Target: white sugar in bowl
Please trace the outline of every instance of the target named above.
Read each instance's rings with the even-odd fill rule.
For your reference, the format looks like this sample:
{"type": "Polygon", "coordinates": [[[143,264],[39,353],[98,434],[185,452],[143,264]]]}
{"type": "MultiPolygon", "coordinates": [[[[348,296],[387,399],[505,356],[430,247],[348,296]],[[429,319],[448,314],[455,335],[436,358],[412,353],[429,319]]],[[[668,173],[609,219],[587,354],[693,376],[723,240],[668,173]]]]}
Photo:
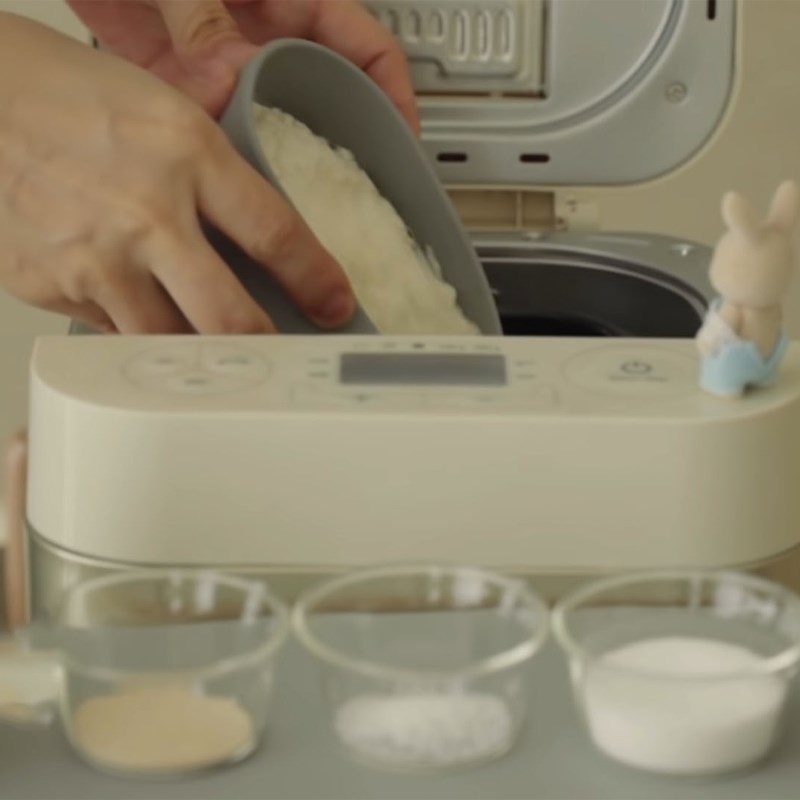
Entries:
{"type": "Polygon", "coordinates": [[[553,629],[568,658],[575,695],[592,742],[604,754],[633,768],[673,775],[710,775],[743,769],[764,760],[778,739],[789,687],[800,662],[800,598],[777,584],[742,573],[690,571],[633,575],[589,584],[563,599],[554,610],[553,629]]]}

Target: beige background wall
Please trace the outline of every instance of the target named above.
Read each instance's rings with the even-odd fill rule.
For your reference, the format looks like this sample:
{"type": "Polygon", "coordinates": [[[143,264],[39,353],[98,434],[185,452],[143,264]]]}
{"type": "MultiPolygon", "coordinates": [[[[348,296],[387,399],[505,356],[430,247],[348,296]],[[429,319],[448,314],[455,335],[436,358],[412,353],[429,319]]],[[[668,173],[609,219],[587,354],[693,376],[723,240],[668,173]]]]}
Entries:
{"type": "MultiPolygon", "coordinates": [[[[720,193],[734,186],[743,189],[759,204],[764,204],[775,185],[785,176],[800,177],[800,48],[797,41],[800,30],[800,0],[745,0],[741,4],[740,82],[738,95],[722,130],[701,155],[672,175],[647,185],[611,190],[585,189],[575,193],[600,201],[602,227],[606,229],[654,231],[679,235],[711,243],[720,233],[718,206],[720,193]]],[[[0,292],[0,442],[25,421],[27,362],[32,342],[36,334],[64,332],[65,321],[26,307],[0,292]]],[[[82,39],[87,34],[61,0],[0,0],[0,9],[25,13],[82,39]]],[[[793,336],[800,339],[800,280],[796,281],[789,307],[789,330],[793,336]]]]}

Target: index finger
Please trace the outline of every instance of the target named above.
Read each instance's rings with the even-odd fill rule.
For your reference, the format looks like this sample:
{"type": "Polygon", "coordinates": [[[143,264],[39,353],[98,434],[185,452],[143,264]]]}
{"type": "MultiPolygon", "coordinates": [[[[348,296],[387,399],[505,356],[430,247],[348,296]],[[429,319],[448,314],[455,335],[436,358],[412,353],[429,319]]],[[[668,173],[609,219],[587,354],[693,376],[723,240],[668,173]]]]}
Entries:
{"type": "Polygon", "coordinates": [[[334,327],[344,324],[355,313],[356,301],[346,275],[340,265],[323,247],[299,214],[263,177],[235,152],[229,142],[221,134],[208,156],[203,161],[199,172],[197,191],[199,208],[204,217],[224,233],[252,258],[266,268],[275,276],[302,311],[316,323],[324,327],[334,327]]]}

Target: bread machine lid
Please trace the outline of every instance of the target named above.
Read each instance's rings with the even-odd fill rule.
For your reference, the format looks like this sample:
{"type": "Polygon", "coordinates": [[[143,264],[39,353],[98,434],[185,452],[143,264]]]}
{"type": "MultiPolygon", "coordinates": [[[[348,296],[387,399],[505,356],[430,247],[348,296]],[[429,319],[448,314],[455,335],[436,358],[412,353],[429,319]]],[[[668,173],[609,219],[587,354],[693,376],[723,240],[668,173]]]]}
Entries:
{"type": "Polygon", "coordinates": [[[423,119],[423,142],[443,182],[450,185],[609,185],[641,182],[668,173],[689,159],[710,139],[724,114],[735,78],[736,0],[406,0],[367,0],[366,5],[399,39],[409,58],[423,119]]]}

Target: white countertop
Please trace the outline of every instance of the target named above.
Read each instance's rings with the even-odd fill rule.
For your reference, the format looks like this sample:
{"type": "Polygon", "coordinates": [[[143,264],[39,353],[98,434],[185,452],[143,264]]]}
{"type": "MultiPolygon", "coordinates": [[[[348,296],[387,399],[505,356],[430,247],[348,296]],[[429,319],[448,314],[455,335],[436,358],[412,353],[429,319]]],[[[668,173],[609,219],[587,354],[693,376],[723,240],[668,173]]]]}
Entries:
{"type": "Polygon", "coordinates": [[[772,757],[758,769],[705,781],[663,777],[635,771],[603,758],[591,745],[583,729],[572,698],[564,662],[553,641],[548,642],[540,655],[524,672],[530,684],[531,709],[518,745],[507,757],[479,768],[434,775],[381,772],[360,766],[343,755],[326,721],[326,705],[315,663],[291,640],[281,658],[267,736],[263,745],[251,758],[237,766],[168,782],[132,782],[94,772],[72,755],[57,725],[48,730],[22,730],[0,726],[0,796],[20,800],[40,800],[57,797],[61,800],[215,800],[219,798],[251,799],[400,800],[602,800],[788,800],[797,798],[800,774],[800,686],[792,694],[785,732],[772,757]]]}

